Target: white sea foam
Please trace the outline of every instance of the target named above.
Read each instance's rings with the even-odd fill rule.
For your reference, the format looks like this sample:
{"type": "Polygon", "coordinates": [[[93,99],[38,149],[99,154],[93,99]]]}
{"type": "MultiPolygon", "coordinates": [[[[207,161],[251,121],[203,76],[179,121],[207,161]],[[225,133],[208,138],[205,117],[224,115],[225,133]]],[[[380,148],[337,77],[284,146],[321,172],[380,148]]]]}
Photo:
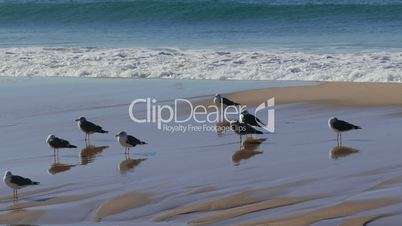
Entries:
{"type": "Polygon", "coordinates": [[[77,77],[138,78],[165,78],[188,79],[209,79],[268,80],[303,80],[326,81],[358,81],[381,82],[402,82],[402,51],[374,51],[324,54],[320,53],[305,52],[301,50],[282,50],[278,49],[252,50],[224,50],[202,49],[149,49],[139,48],[117,49],[87,48],[0,48],[0,76],[31,77],[77,77]]]}

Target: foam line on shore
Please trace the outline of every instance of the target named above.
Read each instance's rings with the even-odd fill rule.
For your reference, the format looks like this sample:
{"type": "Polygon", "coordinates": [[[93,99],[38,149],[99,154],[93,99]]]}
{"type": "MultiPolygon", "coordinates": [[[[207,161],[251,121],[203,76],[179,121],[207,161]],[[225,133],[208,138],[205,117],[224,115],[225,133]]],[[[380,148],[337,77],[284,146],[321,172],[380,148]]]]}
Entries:
{"type": "Polygon", "coordinates": [[[0,48],[0,76],[23,77],[80,77],[103,78],[161,78],[178,79],[261,80],[293,80],[326,81],[394,82],[402,82],[402,56],[399,51],[389,50],[373,50],[361,52],[341,53],[333,53],[309,52],[301,50],[281,49],[242,49],[224,50],[214,49],[134,48],[59,48],[28,47],[24,48],[0,48]]]}

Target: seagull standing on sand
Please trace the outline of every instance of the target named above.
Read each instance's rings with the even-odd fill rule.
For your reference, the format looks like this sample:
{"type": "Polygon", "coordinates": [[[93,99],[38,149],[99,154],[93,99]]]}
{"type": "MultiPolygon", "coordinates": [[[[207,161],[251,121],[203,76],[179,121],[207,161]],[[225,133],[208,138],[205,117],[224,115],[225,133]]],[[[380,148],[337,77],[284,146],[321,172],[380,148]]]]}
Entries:
{"type": "Polygon", "coordinates": [[[241,123],[245,123],[252,126],[258,127],[262,127],[261,125],[265,126],[265,125],[260,119],[255,116],[251,114],[246,110],[244,110],[243,112],[242,110],[240,117],[240,121],[241,123]]]}
{"type": "Polygon", "coordinates": [[[141,141],[133,136],[129,135],[124,131],[121,131],[120,133],[116,135],[118,143],[125,148],[125,152],[130,151],[128,150],[132,147],[134,147],[137,145],[143,145],[148,143],[141,141]]]}
{"type": "Polygon", "coordinates": [[[6,171],[3,178],[4,183],[9,187],[13,189],[13,199],[16,200],[18,199],[18,189],[33,185],[38,185],[41,183],[33,181],[30,179],[15,175],[13,175],[10,171],[6,171]]]}
{"type": "Polygon", "coordinates": [[[345,121],[339,120],[335,117],[333,117],[328,120],[328,125],[333,131],[337,133],[337,141],[338,145],[341,144],[342,144],[342,133],[345,132],[352,130],[361,129],[361,127],[359,126],[354,125],[345,121]]]}
{"type": "Polygon", "coordinates": [[[59,138],[52,134],[51,134],[47,137],[46,141],[50,147],[54,149],[54,153],[55,155],[57,150],[58,152],[58,149],[65,148],[78,148],[74,145],[71,145],[69,142],[69,141],[59,138]]]}
{"type": "Polygon", "coordinates": [[[100,126],[88,121],[87,120],[85,117],[79,117],[81,118],[74,120],[78,122],[78,126],[85,134],[85,140],[86,142],[90,140],[89,139],[90,134],[99,133],[108,133],[108,131],[103,130],[101,126],[100,126]]]}
{"type": "Polygon", "coordinates": [[[238,121],[233,121],[235,122],[231,122],[231,127],[233,131],[239,135],[240,135],[240,142],[242,141],[242,137],[243,135],[258,134],[262,134],[264,133],[260,131],[245,123],[241,123],[238,121]]]}
{"type": "Polygon", "coordinates": [[[225,107],[230,106],[236,106],[240,105],[240,104],[230,100],[226,98],[221,96],[220,94],[216,94],[214,97],[214,103],[217,104],[221,104],[227,106],[225,107]]]}

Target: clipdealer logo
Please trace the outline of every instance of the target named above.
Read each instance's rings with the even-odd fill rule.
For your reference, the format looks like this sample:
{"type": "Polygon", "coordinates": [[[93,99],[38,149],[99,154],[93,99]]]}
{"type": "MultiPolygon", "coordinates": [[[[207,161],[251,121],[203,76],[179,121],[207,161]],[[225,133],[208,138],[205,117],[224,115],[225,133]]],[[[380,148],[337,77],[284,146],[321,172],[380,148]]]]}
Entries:
{"type": "MultiPolygon", "coordinates": [[[[222,104],[218,105],[195,105],[186,99],[175,99],[173,105],[165,104],[159,104],[156,98],[137,98],[130,103],[128,112],[131,120],[136,123],[146,123],[155,124],[158,129],[168,132],[207,131],[216,131],[216,126],[215,125],[221,122],[229,122],[239,120],[241,113],[247,109],[247,106],[223,106],[222,104]],[[143,109],[145,105],[145,114],[135,114],[135,109],[143,109]]],[[[270,98],[257,106],[254,111],[254,115],[261,118],[266,117],[266,125],[260,124],[263,129],[271,133],[275,131],[275,98],[270,98]]]]}

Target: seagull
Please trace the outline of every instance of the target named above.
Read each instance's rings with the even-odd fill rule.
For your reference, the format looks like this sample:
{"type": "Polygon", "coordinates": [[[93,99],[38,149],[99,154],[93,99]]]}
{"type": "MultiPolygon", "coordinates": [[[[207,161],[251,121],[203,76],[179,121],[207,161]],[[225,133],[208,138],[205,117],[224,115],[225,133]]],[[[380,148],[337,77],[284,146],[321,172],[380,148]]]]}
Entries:
{"type": "Polygon", "coordinates": [[[245,123],[252,126],[258,127],[262,127],[261,125],[265,126],[265,125],[260,119],[255,116],[251,114],[246,110],[244,110],[243,112],[242,110],[240,117],[240,121],[241,123],[245,123]]]}
{"type": "Polygon", "coordinates": [[[103,130],[102,127],[91,122],[87,121],[88,120],[84,117],[79,117],[81,118],[74,120],[78,122],[78,126],[85,134],[85,141],[89,141],[89,135],[95,133],[108,133],[108,131],[103,130]]]}
{"type": "Polygon", "coordinates": [[[333,131],[337,133],[337,141],[338,145],[342,143],[342,133],[347,131],[361,129],[361,127],[359,126],[354,125],[345,121],[339,120],[335,117],[333,117],[328,120],[328,125],[333,131]]]}
{"type": "Polygon", "coordinates": [[[13,199],[16,200],[18,199],[18,195],[17,191],[22,188],[33,185],[38,185],[41,183],[33,181],[30,179],[15,175],[13,175],[10,171],[6,171],[3,178],[4,183],[9,187],[13,189],[13,199]]]}
{"type": "Polygon", "coordinates": [[[74,145],[71,145],[69,142],[69,141],[59,138],[52,134],[49,134],[46,140],[46,141],[50,147],[54,149],[54,153],[56,154],[56,150],[63,148],[78,148],[74,145]]]}
{"type": "Polygon", "coordinates": [[[242,137],[243,135],[256,134],[263,134],[263,132],[258,130],[257,130],[251,126],[245,123],[241,123],[238,121],[233,121],[235,122],[231,122],[231,127],[233,131],[239,135],[240,135],[240,142],[242,141],[242,137]]]}
{"type": "Polygon", "coordinates": [[[129,135],[124,131],[121,131],[120,133],[116,135],[118,143],[122,145],[125,149],[125,152],[130,151],[128,150],[132,147],[134,147],[137,145],[143,145],[148,143],[141,141],[133,136],[129,135]]]}
{"type": "Polygon", "coordinates": [[[236,106],[240,105],[240,104],[230,100],[224,97],[223,97],[219,94],[215,94],[214,99],[214,103],[217,104],[222,104],[226,106],[236,106]]]}

